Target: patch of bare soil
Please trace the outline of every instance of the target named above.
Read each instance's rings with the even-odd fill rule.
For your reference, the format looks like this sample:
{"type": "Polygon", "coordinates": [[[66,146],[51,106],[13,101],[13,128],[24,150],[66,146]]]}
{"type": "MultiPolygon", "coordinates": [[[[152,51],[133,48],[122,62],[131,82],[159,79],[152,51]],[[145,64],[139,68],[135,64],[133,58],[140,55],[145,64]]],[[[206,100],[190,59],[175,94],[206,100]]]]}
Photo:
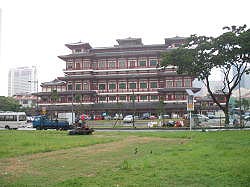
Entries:
{"type": "MultiPolygon", "coordinates": [[[[3,177],[7,175],[15,178],[20,176],[23,172],[24,173],[30,172],[39,174],[39,171],[37,171],[33,168],[29,167],[34,160],[41,160],[45,163],[53,158],[56,158],[56,160],[65,159],[73,159],[71,160],[77,159],[81,154],[81,157],[91,158],[91,155],[101,154],[105,152],[111,152],[115,150],[121,150],[121,149],[131,145],[136,145],[143,144],[154,141],[159,142],[163,142],[167,144],[182,144],[188,141],[184,139],[172,139],[153,137],[144,137],[130,136],[124,139],[114,142],[93,145],[85,147],[79,147],[70,149],[60,150],[50,152],[42,153],[38,153],[30,155],[20,156],[22,157],[4,159],[0,159],[0,177],[3,177]]],[[[93,174],[88,174],[91,175],[93,174]]]]}

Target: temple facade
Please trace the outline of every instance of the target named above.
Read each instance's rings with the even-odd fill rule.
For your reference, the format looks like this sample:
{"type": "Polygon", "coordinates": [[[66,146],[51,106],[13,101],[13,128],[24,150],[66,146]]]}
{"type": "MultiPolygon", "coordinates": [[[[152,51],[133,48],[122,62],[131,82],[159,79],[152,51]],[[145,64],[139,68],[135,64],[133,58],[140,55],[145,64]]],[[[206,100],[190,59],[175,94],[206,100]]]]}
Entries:
{"type": "Polygon", "coordinates": [[[200,90],[199,88],[194,88],[192,84],[194,78],[184,74],[180,75],[176,73],[176,67],[172,66],[164,67],[160,67],[161,54],[176,48],[185,41],[186,38],[178,37],[166,38],[164,44],[143,45],[141,38],[135,38],[117,39],[118,44],[111,47],[94,48],[88,43],[79,42],[65,45],[72,51],[72,54],[57,56],[65,62],[64,77],[58,77],[54,80],[50,82],[45,82],[41,84],[42,92],[38,93],[40,98],[39,106],[48,111],[73,111],[81,113],[96,113],[94,114],[108,113],[113,114],[119,111],[126,114],[130,114],[135,112],[139,115],[145,112],[150,112],[155,115],[160,111],[166,114],[178,114],[181,116],[186,113],[187,94],[185,89],[190,89],[196,92],[200,90]]]}

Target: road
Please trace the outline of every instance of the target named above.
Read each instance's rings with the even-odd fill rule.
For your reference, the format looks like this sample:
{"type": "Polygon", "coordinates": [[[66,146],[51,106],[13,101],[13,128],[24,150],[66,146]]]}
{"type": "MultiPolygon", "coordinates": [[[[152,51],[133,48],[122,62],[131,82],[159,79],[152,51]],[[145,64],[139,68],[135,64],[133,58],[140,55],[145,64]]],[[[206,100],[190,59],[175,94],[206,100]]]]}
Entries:
{"type": "MultiPolygon", "coordinates": [[[[117,123],[114,129],[111,129],[114,127],[115,121],[111,120],[110,121],[106,120],[105,121],[99,120],[95,121],[88,121],[87,123],[90,127],[95,129],[98,131],[102,129],[103,131],[108,130],[120,130],[127,131],[125,130],[134,131],[139,131],[143,130],[148,131],[164,131],[168,130],[173,131],[182,131],[189,130],[189,128],[183,129],[182,128],[176,129],[167,128],[161,129],[157,128],[149,129],[147,125],[150,120],[139,120],[135,121],[135,125],[136,129],[133,128],[133,124],[131,123],[123,123],[122,121],[118,122],[117,123]]],[[[204,127],[212,130],[213,129],[223,129],[223,127],[222,122],[218,119],[211,119],[207,122],[204,122],[199,125],[202,127],[204,127]]],[[[29,125],[29,128],[21,127],[23,128],[18,128],[18,130],[36,130],[35,128],[31,128],[31,125],[29,125]]],[[[246,129],[250,128],[250,121],[248,121],[245,125],[246,129]]],[[[0,128],[0,130],[5,130],[4,128],[0,128]]],[[[196,130],[200,130],[202,129],[198,129],[196,130]]],[[[228,128],[224,128],[227,129],[228,131],[228,128]]]]}

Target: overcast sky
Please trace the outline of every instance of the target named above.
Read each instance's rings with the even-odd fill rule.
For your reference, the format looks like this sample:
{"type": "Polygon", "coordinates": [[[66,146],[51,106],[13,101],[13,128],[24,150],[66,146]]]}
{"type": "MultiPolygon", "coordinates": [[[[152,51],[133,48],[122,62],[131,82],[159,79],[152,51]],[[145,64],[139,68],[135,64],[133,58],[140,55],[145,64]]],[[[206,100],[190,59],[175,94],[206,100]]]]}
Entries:
{"type": "Polygon", "coordinates": [[[92,47],[99,47],[112,46],[116,44],[116,39],[131,37],[141,37],[144,44],[157,44],[164,43],[164,38],[178,36],[189,36],[193,34],[212,36],[217,36],[222,33],[222,27],[228,25],[241,25],[246,24],[250,27],[250,1],[248,0],[167,0],[98,0],[35,0],[2,0],[0,4],[1,8],[0,37],[0,82],[1,80],[0,95],[7,96],[8,88],[8,72],[9,68],[26,66],[37,66],[38,70],[38,78],[40,83],[53,80],[55,78],[63,75],[62,69],[66,66],[64,62],[56,56],[67,54],[70,52],[63,44],[77,42],[81,41],[90,43],[92,47]]]}

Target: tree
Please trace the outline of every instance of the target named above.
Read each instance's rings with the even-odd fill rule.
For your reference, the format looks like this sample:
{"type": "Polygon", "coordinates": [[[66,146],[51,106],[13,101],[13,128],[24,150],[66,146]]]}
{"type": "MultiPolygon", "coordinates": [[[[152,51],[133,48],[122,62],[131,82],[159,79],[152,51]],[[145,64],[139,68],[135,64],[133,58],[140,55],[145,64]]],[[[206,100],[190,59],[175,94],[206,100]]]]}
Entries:
{"type": "MultiPolygon", "coordinates": [[[[59,96],[57,90],[52,90],[51,93],[51,102],[54,103],[55,103],[59,100],[59,96]]],[[[57,118],[58,118],[58,114],[56,110],[56,106],[53,110],[53,108],[51,108],[51,117],[54,116],[57,118]],[[54,112],[52,111],[55,110],[54,112]]]]}
{"type": "Polygon", "coordinates": [[[174,65],[177,69],[177,73],[183,73],[195,77],[203,81],[210,95],[213,100],[217,105],[225,114],[225,123],[228,124],[229,122],[229,100],[231,96],[233,89],[238,85],[241,78],[244,73],[249,73],[250,70],[248,66],[249,62],[250,54],[249,55],[250,47],[250,29],[246,30],[246,25],[237,27],[235,26],[222,28],[228,30],[216,38],[204,36],[191,35],[187,40],[186,44],[179,48],[171,51],[162,55],[162,66],[174,65]],[[211,70],[214,68],[219,68],[224,76],[223,81],[223,87],[221,91],[226,100],[225,106],[221,104],[218,99],[212,91],[209,82],[209,78],[211,74],[211,70]],[[231,75],[233,70],[236,72],[232,77],[231,75]]]}
{"type": "Polygon", "coordinates": [[[0,96],[0,111],[18,111],[20,110],[20,106],[21,106],[15,99],[10,97],[0,96]]]}
{"type": "Polygon", "coordinates": [[[238,100],[235,101],[235,107],[239,107],[242,106],[244,111],[248,110],[250,106],[250,100],[243,98],[241,101],[241,102],[238,100]]]}
{"type": "Polygon", "coordinates": [[[58,101],[59,100],[59,96],[57,90],[52,90],[51,95],[51,100],[53,103],[58,101]]]}
{"type": "Polygon", "coordinates": [[[79,115],[83,113],[82,112],[86,109],[85,108],[84,104],[82,104],[82,95],[78,93],[77,93],[74,98],[75,100],[78,104],[76,108],[76,112],[78,116],[79,115]]]}

